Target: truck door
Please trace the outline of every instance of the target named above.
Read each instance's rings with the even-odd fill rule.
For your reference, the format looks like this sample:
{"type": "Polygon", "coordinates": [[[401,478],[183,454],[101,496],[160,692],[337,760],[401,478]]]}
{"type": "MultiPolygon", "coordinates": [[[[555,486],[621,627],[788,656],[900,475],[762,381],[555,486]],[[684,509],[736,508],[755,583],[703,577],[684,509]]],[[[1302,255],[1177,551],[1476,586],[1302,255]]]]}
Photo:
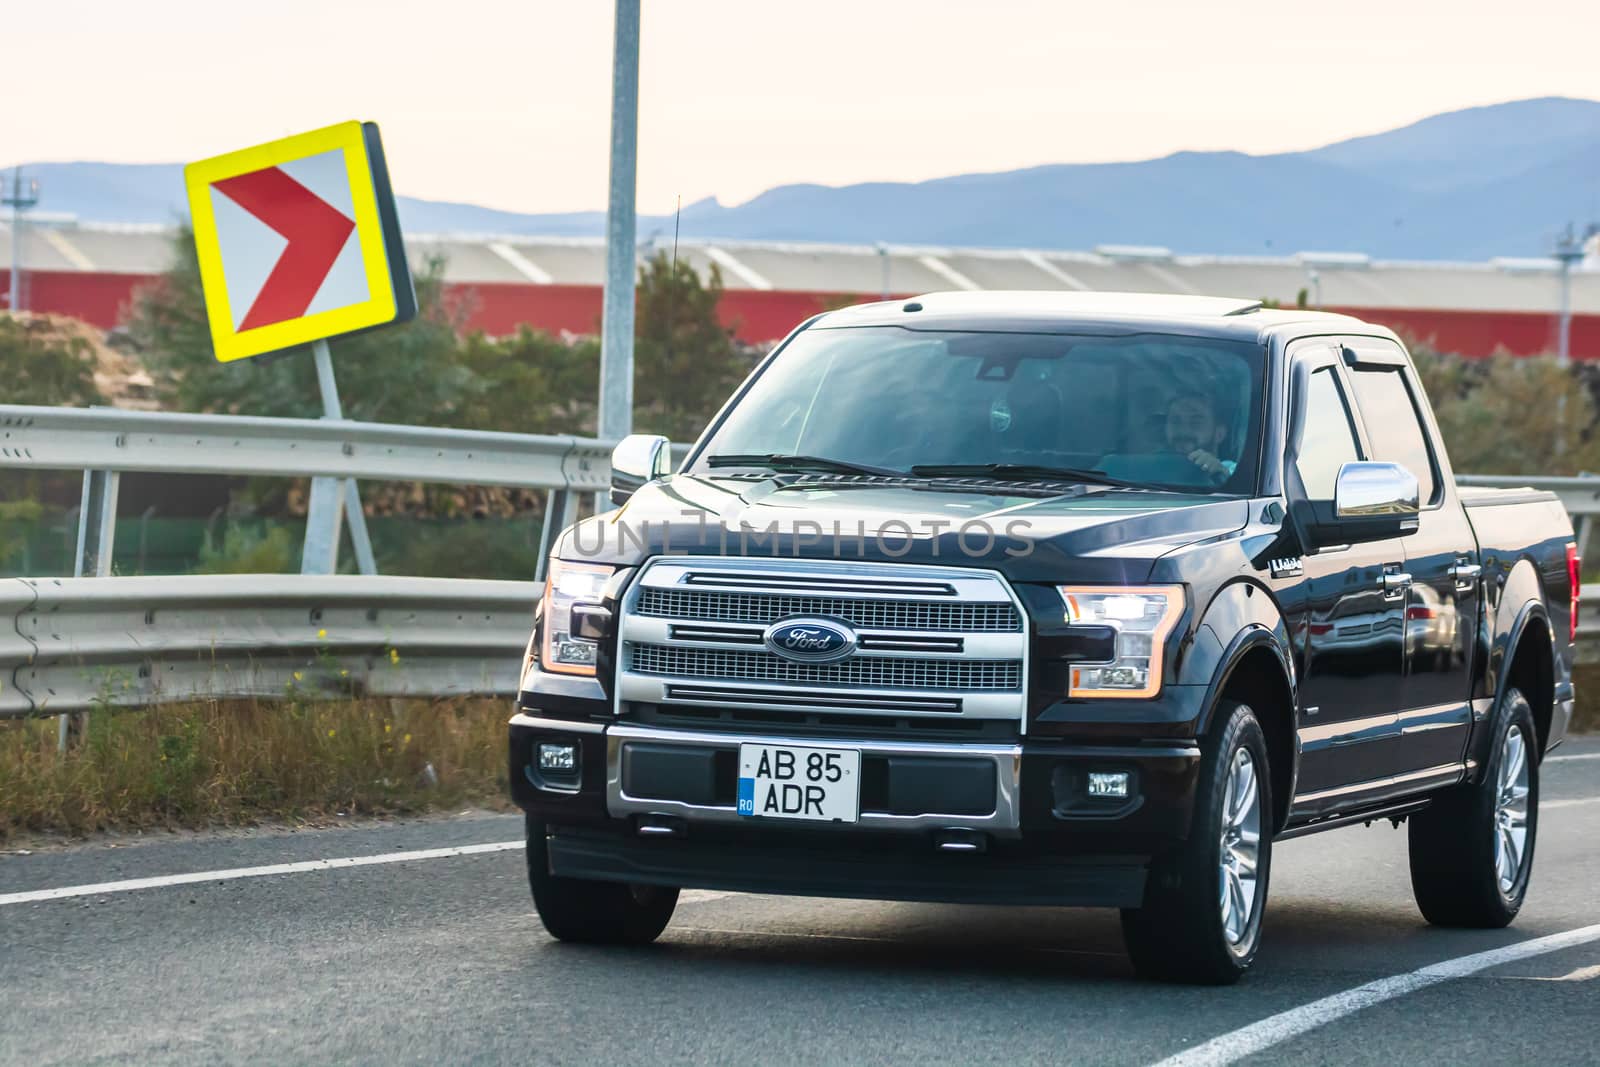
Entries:
{"type": "Polygon", "coordinates": [[[1400,715],[1402,773],[1449,772],[1463,760],[1470,730],[1471,665],[1475,650],[1479,606],[1478,555],[1474,532],[1457,496],[1446,456],[1434,444],[1438,437],[1419,387],[1398,346],[1380,339],[1352,338],[1344,341],[1342,352],[1372,458],[1402,464],[1418,478],[1421,509],[1417,533],[1402,539],[1410,582],[1406,590],[1405,623],[1406,676],[1400,715]]]}
{"type": "MultiPolygon", "coordinates": [[[[1396,765],[1404,658],[1404,592],[1394,585],[1406,559],[1399,538],[1353,545],[1324,547],[1304,554],[1302,592],[1294,617],[1301,648],[1298,731],[1302,750],[1294,810],[1307,813],[1336,810],[1362,791],[1362,784],[1390,776],[1396,765]]],[[[1305,393],[1303,407],[1297,399],[1299,440],[1291,445],[1292,466],[1286,473],[1295,492],[1307,500],[1332,500],[1340,466],[1366,458],[1336,348],[1328,342],[1296,349],[1291,383],[1305,393]]]]}

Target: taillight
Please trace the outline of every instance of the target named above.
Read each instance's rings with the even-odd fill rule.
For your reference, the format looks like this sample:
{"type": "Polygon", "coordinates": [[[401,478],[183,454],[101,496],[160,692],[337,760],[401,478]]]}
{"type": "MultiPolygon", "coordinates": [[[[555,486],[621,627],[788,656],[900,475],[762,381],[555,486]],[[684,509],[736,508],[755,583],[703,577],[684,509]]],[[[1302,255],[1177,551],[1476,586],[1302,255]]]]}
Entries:
{"type": "Polygon", "coordinates": [[[1581,584],[1581,558],[1575,543],[1569,543],[1566,547],[1567,566],[1570,586],[1570,608],[1569,641],[1575,642],[1578,631],[1581,584]]]}

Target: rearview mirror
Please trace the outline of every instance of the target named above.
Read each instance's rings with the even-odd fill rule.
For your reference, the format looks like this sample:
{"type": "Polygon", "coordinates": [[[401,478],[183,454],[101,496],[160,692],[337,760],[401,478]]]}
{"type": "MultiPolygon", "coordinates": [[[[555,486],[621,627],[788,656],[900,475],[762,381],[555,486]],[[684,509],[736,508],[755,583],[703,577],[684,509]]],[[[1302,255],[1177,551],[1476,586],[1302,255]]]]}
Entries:
{"type": "Polygon", "coordinates": [[[1338,472],[1330,515],[1325,504],[1317,507],[1314,524],[1315,540],[1319,546],[1360,543],[1407,535],[1417,530],[1420,507],[1418,479],[1399,463],[1361,461],[1344,463],[1338,472]]]}
{"type": "Polygon", "coordinates": [[[662,435],[634,434],[626,437],[614,447],[611,460],[610,500],[615,505],[622,504],[646,483],[670,474],[670,441],[662,435]]]}

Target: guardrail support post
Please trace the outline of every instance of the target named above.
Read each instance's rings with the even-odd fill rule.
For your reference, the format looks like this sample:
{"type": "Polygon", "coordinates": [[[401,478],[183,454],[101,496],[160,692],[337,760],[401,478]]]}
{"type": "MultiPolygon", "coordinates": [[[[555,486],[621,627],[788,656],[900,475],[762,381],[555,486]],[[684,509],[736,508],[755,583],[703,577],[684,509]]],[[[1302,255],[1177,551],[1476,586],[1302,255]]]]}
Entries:
{"type": "Polygon", "coordinates": [[[312,478],[302,553],[301,574],[333,574],[337,571],[338,553],[342,530],[343,505],[341,489],[344,480],[331,478],[312,478]]]}
{"type": "Polygon", "coordinates": [[[539,546],[534,580],[541,583],[545,578],[548,558],[560,533],[576,519],[576,493],[566,489],[553,489],[548,492],[539,546]]]}
{"type": "Polygon", "coordinates": [[[74,577],[110,576],[111,570],[119,481],[118,471],[88,470],[84,474],[74,569],[74,577]]]}
{"type": "MultiPolygon", "coordinates": [[[[301,574],[331,574],[336,573],[341,536],[341,520],[348,516],[352,541],[360,572],[365,575],[376,574],[375,562],[360,502],[357,483],[352,479],[323,477],[312,480],[301,566],[301,574]]],[[[316,340],[312,347],[325,418],[339,420],[343,418],[327,340],[316,340]]]]}
{"type": "MultiPolygon", "coordinates": [[[[107,577],[111,574],[119,484],[119,472],[112,470],[86,470],[84,474],[74,566],[74,577],[107,577]]],[[[58,751],[64,752],[79,743],[87,730],[87,712],[64,713],[58,717],[58,751]]]]}

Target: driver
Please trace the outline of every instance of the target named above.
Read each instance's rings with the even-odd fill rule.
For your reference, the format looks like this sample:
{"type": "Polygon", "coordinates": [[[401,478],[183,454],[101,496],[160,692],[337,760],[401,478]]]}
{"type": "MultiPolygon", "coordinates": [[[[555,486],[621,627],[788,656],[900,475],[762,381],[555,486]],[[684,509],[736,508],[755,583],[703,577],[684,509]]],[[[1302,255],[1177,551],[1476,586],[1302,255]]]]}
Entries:
{"type": "Polygon", "coordinates": [[[1214,401],[1209,394],[1196,391],[1178,393],[1170,402],[1166,414],[1165,430],[1168,447],[1184,457],[1202,471],[1215,484],[1220,484],[1233,474],[1237,463],[1219,458],[1218,454],[1229,428],[1218,418],[1214,401]]]}

